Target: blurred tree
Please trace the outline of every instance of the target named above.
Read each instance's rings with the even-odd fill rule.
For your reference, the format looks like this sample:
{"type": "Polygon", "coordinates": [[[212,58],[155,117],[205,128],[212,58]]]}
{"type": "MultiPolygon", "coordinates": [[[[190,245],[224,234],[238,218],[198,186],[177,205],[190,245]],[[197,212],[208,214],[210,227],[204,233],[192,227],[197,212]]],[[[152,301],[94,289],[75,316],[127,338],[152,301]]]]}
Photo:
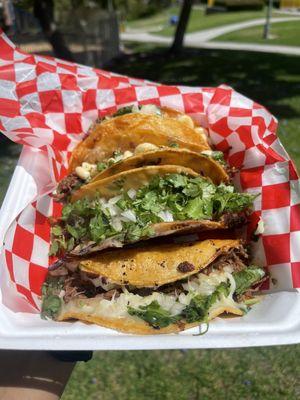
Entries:
{"type": "MultiPolygon", "coordinates": [[[[169,7],[175,0],[52,0],[52,4],[54,5],[55,15],[59,15],[65,11],[74,10],[78,8],[95,8],[99,7],[102,9],[110,11],[115,10],[119,12],[126,20],[131,20],[145,17],[156,13],[165,8],[169,7]]],[[[32,12],[34,3],[38,3],[38,0],[14,0],[16,5],[28,11],[32,12]]],[[[41,3],[47,3],[47,0],[42,0],[41,3]]]]}
{"type": "Polygon", "coordinates": [[[179,20],[175,34],[174,40],[170,49],[171,54],[172,53],[177,53],[181,51],[183,47],[184,37],[189,19],[193,3],[193,0],[183,0],[179,20]]]}
{"type": "MultiPolygon", "coordinates": [[[[109,11],[117,11],[120,19],[127,20],[142,18],[158,12],[172,4],[172,0],[14,0],[17,6],[33,13],[40,25],[45,36],[52,46],[55,56],[74,62],[74,58],[64,39],[63,33],[67,15],[76,10],[96,9],[98,8],[109,11]]],[[[83,13],[82,20],[85,18],[83,13]]],[[[81,16],[80,10],[79,15],[81,16]]]]}

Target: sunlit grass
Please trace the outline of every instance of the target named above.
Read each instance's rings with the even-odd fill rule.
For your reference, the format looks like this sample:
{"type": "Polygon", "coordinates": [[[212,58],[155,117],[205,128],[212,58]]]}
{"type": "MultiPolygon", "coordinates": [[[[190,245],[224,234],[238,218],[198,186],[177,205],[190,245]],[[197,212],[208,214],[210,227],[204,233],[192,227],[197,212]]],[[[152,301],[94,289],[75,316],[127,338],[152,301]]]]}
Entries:
{"type": "Polygon", "coordinates": [[[96,352],[93,360],[86,364],[82,363],[77,365],[64,394],[62,400],[184,400],[243,400],[250,400],[254,399],[263,400],[293,400],[298,398],[300,388],[299,381],[299,367],[300,345],[268,348],[262,348],[223,350],[153,351],[96,352]]]}
{"type": "MultiPolygon", "coordinates": [[[[245,11],[225,12],[207,15],[206,16],[204,8],[200,8],[194,6],[192,10],[187,29],[187,33],[223,26],[229,24],[242,22],[258,18],[264,18],[266,13],[265,10],[257,11],[245,11]]],[[[170,24],[170,17],[174,15],[179,15],[180,9],[177,7],[171,7],[160,12],[152,16],[146,18],[142,18],[134,21],[125,22],[126,26],[131,29],[135,29],[147,31],[148,30],[152,30],[156,31],[155,34],[166,36],[173,36],[176,28],[170,24]]],[[[273,15],[274,17],[283,16],[278,10],[274,10],[273,15]]],[[[285,13],[284,17],[289,17],[285,13]]]]}
{"type": "Polygon", "coordinates": [[[300,21],[291,21],[271,24],[270,35],[269,40],[263,39],[263,26],[259,26],[241,30],[226,34],[214,39],[220,41],[229,41],[251,43],[268,44],[281,45],[296,46],[300,46],[300,21]]]}

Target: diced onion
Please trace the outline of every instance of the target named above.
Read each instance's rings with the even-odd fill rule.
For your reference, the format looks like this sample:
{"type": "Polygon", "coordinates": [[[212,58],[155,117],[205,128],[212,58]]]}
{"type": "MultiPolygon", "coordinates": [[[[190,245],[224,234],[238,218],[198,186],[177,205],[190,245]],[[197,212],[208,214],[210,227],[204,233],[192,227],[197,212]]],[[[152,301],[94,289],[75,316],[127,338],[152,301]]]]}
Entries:
{"type": "Polygon", "coordinates": [[[166,210],[167,211],[160,211],[157,215],[165,222],[170,222],[174,221],[174,219],[172,213],[170,211],[166,210]]]}
{"type": "Polygon", "coordinates": [[[132,189],[128,190],[127,194],[131,199],[135,199],[136,195],[136,191],[135,189],[132,189]]]}
{"type": "Polygon", "coordinates": [[[97,166],[96,164],[92,164],[87,162],[83,162],[82,164],[82,168],[87,171],[90,175],[95,175],[97,172],[97,166]]]}
{"type": "Polygon", "coordinates": [[[212,150],[206,150],[204,151],[203,151],[200,153],[208,156],[212,156],[213,152],[212,150]]]}
{"type": "Polygon", "coordinates": [[[133,153],[131,151],[127,150],[128,151],[125,151],[123,155],[123,159],[126,159],[133,156],[133,153]]]}
{"type": "Polygon", "coordinates": [[[141,106],[141,110],[140,111],[141,113],[150,114],[160,114],[160,111],[158,107],[152,104],[149,104],[141,106]]]}
{"type": "Polygon", "coordinates": [[[122,197],[122,195],[117,195],[119,196],[116,196],[108,200],[108,203],[113,205],[117,203],[122,197]]]}
{"type": "Polygon", "coordinates": [[[232,274],[231,273],[227,273],[227,277],[230,283],[230,292],[228,296],[228,297],[232,298],[233,295],[236,289],[236,282],[232,274]]]}
{"type": "Polygon", "coordinates": [[[116,217],[112,219],[111,224],[112,228],[118,232],[122,231],[122,223],[120,219],[121,218],[116,217]]]}
{"type": "Polygon", "coordinates": [[[88,180],[90,178],[90,174],[87,170],[80,166],[79,166],[75,168],[75,172],[78,177],[84,180],[88,180]]]}
{"type": "Polygon", "coordinates": [[[136,222],[136,216],[134,211],[132,210],[126,210],[121,213],[121,216],[131,222],[136,222]]]}
{"type": "Polygon", "coordinates": [[[107,203],[105,206],[105,208],[107,208],[111,216],[114,217],[117,215],[118,215],[118,209],[119,211],[118,207],[113,204],[111,204],[107,203]]]}
{"type": "Polygon", "coordinates": [[[185,307],[186,306],[178,302],[176,302],[171,308],[170,310],[169,310],[172,315],[177,315],[181,313],[185,307]]]}

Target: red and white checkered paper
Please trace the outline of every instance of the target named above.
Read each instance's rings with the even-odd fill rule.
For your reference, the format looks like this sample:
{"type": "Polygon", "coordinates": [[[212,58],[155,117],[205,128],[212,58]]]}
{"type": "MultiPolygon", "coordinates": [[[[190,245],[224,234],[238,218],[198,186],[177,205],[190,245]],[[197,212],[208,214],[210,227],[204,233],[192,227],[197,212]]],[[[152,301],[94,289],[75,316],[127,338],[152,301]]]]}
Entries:
{"type": "MultiPolygon", "coordinates": [[[[38,148],[46,153],[49,164],[48,189],[49,193],[49,179],[55,185],[66,173],[67,160],[73,148],[84,136],[92,122],[97,118],[116,111],[120,107],[132,104],[144,104],[151,103],[175,108],[186,113],[207,129],[216,148],[224,152],[230,165],[238,168],[240,172],[234,179],[239,190],[261,194],[256,200],[248,231],[248,235],[254,230],[260,217],[264,220],[266,230],[254,246],[254,258],[269,268],[272,274],[278,278],[280,289],[300,288],[300,184],[295,168],[276,136],[277,123],[275,118],[263,107],[224,85],[216,88],[169,86],[132,78],[52,58],[27,54],[16,48],[3,33],[0,37],[0,130],[13,141],[38,148]]],[[[19,296],[25,297],[35,308],[39,309],[39,296],[49,263],[48,255],[50,236],[49,215],[59,215],[61,207],[54,203],[49,195],[43,195],[47,188],[40,187],[36,201],[26,207],[7,230],[3,251],[5,264],[0,267],[7,269],[11,282],[19,296]]]]}

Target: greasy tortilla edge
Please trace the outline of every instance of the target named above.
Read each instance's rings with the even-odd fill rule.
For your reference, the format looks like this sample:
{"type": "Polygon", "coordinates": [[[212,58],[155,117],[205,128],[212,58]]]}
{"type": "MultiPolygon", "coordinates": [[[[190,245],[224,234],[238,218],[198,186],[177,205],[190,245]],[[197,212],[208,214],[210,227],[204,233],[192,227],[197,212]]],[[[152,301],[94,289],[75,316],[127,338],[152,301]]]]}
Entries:
{"type": "Polygon", "coordinates": [[[176,165],[190,168],[199,174],[199,171],[181,163],[180,155],[188,155],[192,158],[198,158],[199,162],[199,170],[202,159],[211,166],[211,172],[214,179],[209,175],[205,176],[209,178],[216,184],[223,182],[229,182],[230,180],[229,176],[223,166],[212,158],[199,153],[194,152],[188,149],[180,148],[176,149],[170,148],[164,148],[153,151],[137,154],[122,160],[116,163],[95,175],[90,182],[91,183],[96,182],[129,170],[134,169],[141,168],[145,166],[157,166],[155,164],[151,164],[151,158],[155,159],[159,159],[162,155],[166,157],[166,153],[178,155],[178,164],[156,164],[158,165],[176,165]],[[141,166],[131,166],[132,163],[141,164],[141,166]],[[214,173],[212,173],[213,169],[214,173]]]}
{"type": "MultiPolygon", "coordinates": [[[[151,180],[155,175],[164,176],[170,174],[184,174],[191,177],[197,177],[200,175],[189,168],[181,166],[175,165],[160,165],[158,166],[147,166],[139,168],[132,169],[118,173],[118,174],[96,181],[88,183],[82,186],[72,194],[70,202],[74,202],[84,197],[92,198],[96,196],[98,191],[102,188],[105,190],[111,186],[116,184],[114,183],[124,178],[129,181],[131,179],[134,183],[135,178],[140,176],[144,177],[147,176],[147,180],[146,184],[140,184],[139,187],[146,185],[148,185],[151,180]]],[[[121,188],[118,188],[114,194],[112,189],[110,196],[105,196],[109,198],[113,197],[121,193],[121,188]]]]}
{"type": "MultiPolygon", "coordinates": [[[[60,314],[57,320],[60,321],[66,321],[72,319],[80,320],[82,322],[95,324],[124,333],[142,335],[164,334],[177,333],[194,327],[199,325],[199,322],[183,324],[172,324],[164,328],[159,329],[155,329],[142,320],[135,319],[131,317],[115,318],[111,318],[95,316],[88,314],[76,312],[69,312],[60,314]]],[[[225,307],[224,306],[217,308],[213,311],[209,321],[223,314],[231,314],[235,316],[240,316],[244,315],[243,311],[233,307],[225,307]]]]}

